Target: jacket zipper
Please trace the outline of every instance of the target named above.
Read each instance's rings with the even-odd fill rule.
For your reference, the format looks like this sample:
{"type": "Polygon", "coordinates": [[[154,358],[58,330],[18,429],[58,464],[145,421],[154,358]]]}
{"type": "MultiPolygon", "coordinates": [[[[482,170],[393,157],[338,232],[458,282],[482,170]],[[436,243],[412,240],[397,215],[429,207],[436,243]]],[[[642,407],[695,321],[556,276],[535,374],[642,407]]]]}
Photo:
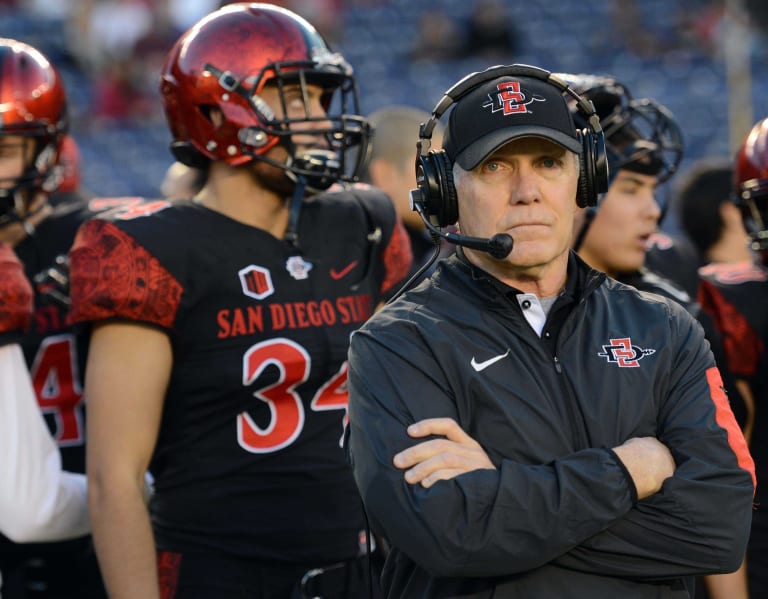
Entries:
{"type": "MultiPolygon", "coordinates": [[[[577,447],[589,447],[589,434],[583,425],[583,415],[579,414],[575,406],[578,405],[576,397],[576,392],[571,383],[565,379],[560,379],[567,398],[566,410],[570,413],[571,417],[572,429],[577,447]]],[[[602,281],[597,281],[586,288],[576,307],[570,313],[558,329],[554,345],[554,351],[552,357],[555,370],[557,374],[562,375],[563,371],[562,364],[558,356],[559,341],[560,333],[565,329],[567,324],[571,319],[576,318],[576,314],[581,310],[586,302],[587,297],[599,287],[602,281]]]]}

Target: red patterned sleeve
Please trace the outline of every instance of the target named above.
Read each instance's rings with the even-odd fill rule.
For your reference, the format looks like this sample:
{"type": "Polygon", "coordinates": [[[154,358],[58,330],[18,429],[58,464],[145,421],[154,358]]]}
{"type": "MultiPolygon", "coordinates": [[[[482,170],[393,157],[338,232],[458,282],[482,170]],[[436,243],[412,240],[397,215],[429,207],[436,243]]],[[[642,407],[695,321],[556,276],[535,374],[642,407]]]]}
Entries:
{"type": "Polygon", "coordinates": [[[383,253],[383,260],[386,274],[382,283],[380,291],[384,294],[395,285],[403,281],[410,269],[413,258],[412,250],[409,237],[400,219],[398,218],[389,242],[383,253]]]}
{"type": "Polygon", "coordinates": [[[10,246],[0,243],[0,333],[15,331],[23,331],[28,328],[33,310],[33,294],[31,286],[25,275],[23,266],[10,246]]]}
{"type": "Polygon", "coordinates": [[[703,309],[711,315],[722,336],[724,349],[729,370],[738,377],[751,377],[756,375],[760,357],[764,350],[762,341],[748,321],[723,295],[716,286],[703,279],[699,287],[698,300],[703,309]]]}
{"type": "Polygon", "coordinates": [[[180,302],[183,290],[182,286],[147,249],[137,243],[133,238],[110,222],[94,219],[80,228],[70,253],[72,307],[70,314],[72,322],[96,321],[110,319],[121,319],[151,323],[167,329],[172,327],[180,302]]]}

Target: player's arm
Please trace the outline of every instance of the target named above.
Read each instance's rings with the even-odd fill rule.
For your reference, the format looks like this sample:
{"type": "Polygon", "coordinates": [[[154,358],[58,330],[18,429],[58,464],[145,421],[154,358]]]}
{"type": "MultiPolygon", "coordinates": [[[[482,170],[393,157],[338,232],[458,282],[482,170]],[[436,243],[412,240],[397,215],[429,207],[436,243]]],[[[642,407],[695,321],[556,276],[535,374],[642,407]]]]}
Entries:
{"type": "Polygon", "coordinates": [[[41,415],[21,350],[17,344],[8,344],[0,347],[0,531],[12,540],[19,543],[59,541],[84,535],[90,531],[87,513],[86,480],[84,475],[63,471],[60,454],[41,415]]]}
{"type": "Polygon", "coordinates": [[[172,351],[168,335],[159,329],[140,324],[113,322],[95,326],[90,343],[85,392],[88,399],[87,458],[89,485],[89,502],[94,540],[101,568],[111,599],[133,598],[150,599],[159,597],[155,544],[144,498],[144,477],[157,440],[164,398],[172,366],[172,351]]]}

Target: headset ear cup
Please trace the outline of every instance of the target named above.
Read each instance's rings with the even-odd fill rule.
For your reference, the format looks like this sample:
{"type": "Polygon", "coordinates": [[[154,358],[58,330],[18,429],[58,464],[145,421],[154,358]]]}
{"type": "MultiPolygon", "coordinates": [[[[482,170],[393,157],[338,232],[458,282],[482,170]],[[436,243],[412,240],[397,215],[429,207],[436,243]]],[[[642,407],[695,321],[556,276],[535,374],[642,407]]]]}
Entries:
{"type": "Polygon", "coordinates": [[[430,156],[417,155],[415,165],[415,169],[417,188],[420,197],[423,203],[427,215],[432,221],[438,209],[439,199],[439,192],[437,186],[437,176],[435,172],[434,159],[430,156]]]}
{"type": "Polygon", "coordinates": [[[454,224],[458,219],[458,206],[456,190],[453,182],[452,167],[451,162],[443,150],[432,150],[425,156],[418,155],[416,159],[416,176],[417,186],[424,204],[425,210],[431,222],[437,226],[442,227],[454,224]]]}
{"type": "Polygon", "coordinates": [[[609,187],[610,177],[607,153],[605,141],[604,133],[601,129],[599,132],[592,135],[594,164],[594,175],[592,180],[595,190],[596,202],[599,195],[607,192],[609,187]]]}
{"type": "Polygon", "coordinates": [[[438,224],[441,227],[452,225],[458,221],[458,202],[456,189],[454,183],[452,170],[453,166],[446,153],[442,150],[434,150],[429,152],[433,157],[438,176],[437,180],[440,196],[440,205],[436,213],[438,224]]]}
{"type": "Polygon", "coordinates": [[[577,134],[582,144],[582,151],[580,159],[580,171],[578,184],[577,205],[582,208],[596,206],[597,204],[597,191],[595,187],[595,160],[593,138],[591,131],[586,130],[578,130],[577,134]]]}

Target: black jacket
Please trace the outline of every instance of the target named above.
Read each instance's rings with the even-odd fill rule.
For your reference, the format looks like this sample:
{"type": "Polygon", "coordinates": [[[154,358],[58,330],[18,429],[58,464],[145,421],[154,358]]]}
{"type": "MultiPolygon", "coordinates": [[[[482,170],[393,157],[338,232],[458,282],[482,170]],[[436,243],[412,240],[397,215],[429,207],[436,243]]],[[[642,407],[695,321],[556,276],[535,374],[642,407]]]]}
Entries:
{"type": "Polygon", "coordinates": [[[571,254],[566,292],[554,303],[540,339],[523,316],[512,290],[455,255],[439,266],[433,277],[380,311],[353,335],[349,359],[350,419],[349,450],[355,476],[374,529],[387,537],[392,546],[382,580],[387,597],[510,597],[687,597],[688,577],[701,573],[733,571],[740,565],[749,533],[754,485],[752,460],[722,391],[718,373],[699,324],[678,304],[605,278],[571,254]],[[406,434],[408,424],[429,417],[452,417],[484,448],[498,470],[477,470],[427,488],[407,484],[391,461],[396,452],[417,443],[406,434]],[[611,448],[639,436],[656,436],[671,449],[678,468],[659,493],[638,503],[633,483],[611,448]]]}
{"type": "Polygon", "coordinates": [[[619,281],[643,291],[653,293],[673,300],[681,305],[701,324],[706,339],[709,343],[716,364],[721,375],[731,408],[742,431],[747,421],[747,408],[746,403],[737,385],[727,359],[723,337],[712,316],[684,289],[675,282],[656,272],[643,267],[643,269],[617,277],[619,281]]]}

